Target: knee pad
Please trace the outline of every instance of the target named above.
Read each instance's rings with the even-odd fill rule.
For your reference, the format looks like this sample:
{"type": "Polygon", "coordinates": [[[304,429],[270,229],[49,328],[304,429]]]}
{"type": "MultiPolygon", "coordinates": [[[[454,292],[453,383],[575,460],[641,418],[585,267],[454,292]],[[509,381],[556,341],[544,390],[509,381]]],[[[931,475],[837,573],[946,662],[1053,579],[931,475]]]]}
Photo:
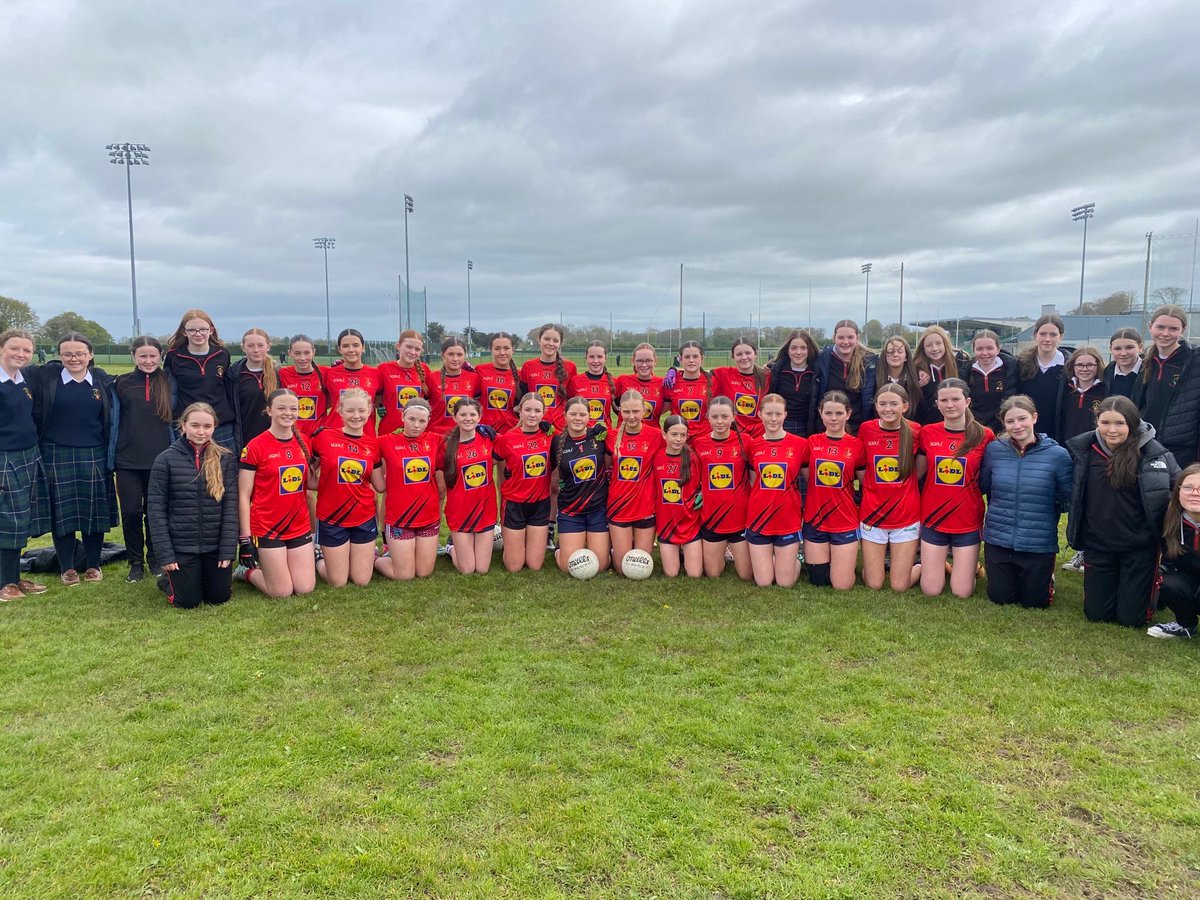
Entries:
{"type": "Polygon", "coordinates": [[[808,564],[809,583],[815,586],[831,587],[831,563],[823,564],[808,564]]]}

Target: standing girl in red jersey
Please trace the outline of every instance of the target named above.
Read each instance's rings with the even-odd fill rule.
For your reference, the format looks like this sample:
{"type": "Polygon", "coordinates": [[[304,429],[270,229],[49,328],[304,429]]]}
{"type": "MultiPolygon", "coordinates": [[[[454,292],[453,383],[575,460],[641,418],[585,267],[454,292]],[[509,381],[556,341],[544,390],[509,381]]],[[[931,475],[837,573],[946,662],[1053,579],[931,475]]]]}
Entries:
{"type": "Polygon", "coordinates": [[[565,334],[561,326],[548,322],[537,331],[539,354],[537,358],[528,360],[520,367],[520,379],[523,392],[535,392],[541,397],[545,405],[545,418],[558,431],[562,430],[564,419],[564,405],[567,398],[567,386],[577,371],[573,362],[564,359],[561,353],[561,347],[565,334]]]}
{"type": "Polygon", "coordinates": [[[388,434],[403,428],[403,411],[410,400],[416,398],[429,399],[432,376],[430,368],[421,359],[424,344],[420,334],[412,329],[402,331],[396,344],[396,360],[383,362],[377,368],[380,380],[383,415],[379,428],[380,434],[388,434]]]}
{"type": "Polygon", "coordinates": [[[763,428],[758,409],[761,399],[770,391],[771,375],[767,369],[757,364],[758,348],[748,337],[738,337],[731,348],[731,355],[736,365],[717,367],[712,371],[713,395],[731,397],[735,406],[738,430],[749,438],[761,436],[763,428]]]}
{"type": "Polygon", "coordinates": [[[859,513],[854,494],[854,481],[864,481],[866,460],[862,441],[845,432],[851,412],[849,398],[840,391],[829,391],[822,399],[818,410],[825,428],[824,432],[809,437],[809,454],[803,530],[805,562],[808,569],[810,584],[845,590],[854,586],[859,540],[859,513]]]}
{"type": "Polygon", "coordinates": [[[243,334],[242,345],[244,358],[233,364],[226,376],[232,385],[238,445],[243,446],[267,429],[269,423],[265,411],[267,398],[279,385],[274,362],[271,356],[269,334],[262,328],[250,328],[243,334]]]}
{"type": "Polygon", "coordinates": [[[921,427],[907,418],[910,408],[908,393],[899,384],[885,384],[876,393],[875,406],[878,418],[863,423],[857,436],[864,446],[866,474],[861,482],[860,527],[864,583],[873,590],[882,590],[886,579],[886,559],[890,549],[890,584],[894,591],[906,591],[913,585],[913,571],[920,534],[921,504],[918,480],[915,474],[917,440],[921,427]]]}
{"type": "Polygon", "coordinates": [[[972,341],[974,360],[964,375],[972,400],[972,414],[982,426],[992,428],[995,433],[1002,430],[999,411],[1005,400],[1016,394],[1016,385],[1018,378],[1018,365],[1015,357],[1001,350],[999,337],[994,331],[982,330],[974,335],[972,341]]]}
{"type": "Polygon", "coordinates": [[[945,562],[953,547],[950,586],[953,595],[963,598],[971,596],[975,586],[985,505],[979,487],[979,475],[986,445],[995,439],[993,431],[978,424],[971,413],[969,393],[965,381],[949,377],[938,384],[936,399],[943,421],[923,426],[918,438],[917,475],[923,479],[920,582],[922,590],[928,597],[943,593],[946,581],[945,562]]]}
{"type": "Polygon", "coordinates": [[[317,565],[318,574],[332,587],[342,587],[350,580],[361,586],[369,585],[374,569],[375,543],[378,532],[376,517],[376,492],[372,485],[375,469],[382,465],[377,440],[364,435],[365,424],[373,413],[372,400],[363,390],[350,388],[343,392],[338,404],[338,412],[342,422],[341,430],[322,428],[312,437],[312,466],[316,469],[318,537],[321,558],[317,565]]]}
{"type": "Polygon", "coordinates": [[[241,452],[241,469],[238,481],[239,557],[241,565],[235,575],[272,598],[310,593],[315,587],[316,575],[309,516],[305,493],[310,467],[310,450],[294,428],[299,416],[299,402],[295,394],[288,389],[276,389],[267,400],[268,429],[250,442],[241,452]]]}
{"type": "Polygon", "coordinates": [[[713,395],[713,375],[703,368],[703,349],[697,341],[687,341],[682,344],[679,351],[680,368],[670,370],[664,380],[665,396],[673,412],[683,418],[688,424],[690,441],[707,431],[707,406],[713,395]]]}
{"type": "Polygon", "coordinates": [[[331,366],[324,371],[326,387],[328,391],[331,407],[323,424],[327,427],[340,428],[342,423],[337,412],[337,405],[342,391],[351,388],[363,389],[372,399],[372,412],[366,424],[364,433],[372,437],[377,435],[374,407],[375,399],[381,390],[381,382],[378,370],[374,367],[362,364],[366,346],[362,333],[354,329],[346,329],[338,334],[337,347],[343,364],[331,366]]]}
{"type": "Polygon", "coordinates": [[[786,402],[778,394],[768,394],[759,405],[764,427],[763,435],[751,442],[748,449],[751,482],[746,537],[754,580],[758,586],[765,587],[773,583],[783,587],[793,587],[799,575],[798,546],[801,540],[802,506],[800,487],[803,468],[809,463],[808,439],[786,432],[783,427],[787,413],[786,402]]]}
{"type": "Polygon", "coordinates": [[[440,520],[441,486],[435,475],[441,464],[444,442],[442,437],[427,430],[430,414],[429,404],[424,398],[412,398],[405,405],[401,431],[387,433],[379,437],[380,454],[384,464],[382,473],[376,470],[371,477],[376,490],[385,490],[385,518],[386,554],[375,562],[376,570],[390,579],[405,580],[432,575],[436,563],[440,520]]]}
{"type": "Polygon", "coordinates": [[[550,425],[543,421],[544,405],[538,394],[531,392],[522,396],[518,409],[518,426],[497,436],[493,455],[496,462],[496,479],[499,483],[502,508],[503,560],[507,571],[515,572],[526,566],[538,572],[544,564],[550,523],[551,447],[550,425]]]}
{"type": "Polygon", "coordinates": [[[663,572],[668,577],[676,577],[682,568],[689,577],[702,577],[704,573],[702,546],[700,540],[701,475],[699,462],[688,444],[687,423],[678,415],[670,415],[663,422],[664,445],[653,457],[653,469],[655,486],[655,523],[663,572]]]}
{"type": "Polygon", "coordinates": [[[452,336],[443,341],[441,351],[443,365],[440,371],[433,373],[430,386],[430,402],[432,413],[430,428],[437,433],[445,435],[455,428],[455,409],[462,399],[478,399],[480,395],[480,380],[475,371],[465,371],[466,353],[465,343],[459,338],[452,336]]]}
{"type": "Polygon", "coordinates": [[[724,572],[727,549],[732,557],[737,575],[745,581],[753,577],[748,546],[744,535],[747,519],[750,485],[747,444],[733,428],[736,412],[733,401],[724,395],[712,398],[708,408],[709,433],[697,437],[692,445],[700,477],[702,497],[700,534],[705,576],[718,577],[724,572]]]}
{"type": "Polygon", "coordinates": [[[592,424],[601,423],[611,426],[614,399],[617,395],[614,380],[606,365],[606,349],[601,341],[593,341],[588,344],[585,356],[587,367],[585,371],[572,377],[568,384],[568,397],[579,396],[587,400],[592,424]]]}
{"type": "Polygon", "coordinates": [[[493,532],[497,519],[497,502],[492,465],[493,445],[491,440],[478,432],[482,411],[480,404],[472,398],[463,398],[456,404],[454,416],[455,427],[445,439],[443,458],[439,473],[445,492],[445,517],[453,549],[451,555],[458,571],[463,574],[486,573],[490,567],[493,545],[493,532]]]}
{"type": "Polygon", "coordinates": [[[163,366],[172,381],[175,402],[173,414],[177,421],[185,408],[196,402],[208,403],[217,412],[218,424],[213,439],[223,446],[236,451],[235,422],[236,418],[230,386],[225,377],[231,363],[230,355],[221,342],[212,318],[202,308],[185,311],[175,332],[168,341],[163,366]]]}
{"type": "Polygon", "coordinates": [[[294,427],[305,439],[310,438],[322,422],[329,407],[329,398],[325,388],[322,371],[315,361],[315,346],[311,338],[301,333],[291,338],[289,349],[292,365],[280,368],[277,373],[279,386],[292,390],[297,396],[299,403],[299,419],[294,427]]]}
{"type": "Polygon", "coordinates": [[[565,409],[565,431],[554,437],[551,446],[551,464],[555,472],[559,503],[557,522],[559,545],[555,555],[560,571],[567,572],[571,555],[581,549],[589,549],[597,555],[601,572],[608,567],[610,559],[610,543],[607,518],[608,474],[604,463],[607,426],[591,424],[586,401],[579,397],[568,400],[565,409]]]}
{"type": "Polygon", "coordinates": [[[634,390],[621,396],[618,409],[621,423],[616,432],[608,432],[607,448],[611,461],[610,483],[608,493],[608,520],[614,568],[622,575],[624,557],[632,548],[652,552],[655,533],[655,487],[652,460],[663,444],[662,433],[657,429],[645,427],[643,420],[644,404],[641,395],[634,390]]]}
{"type": "Polygon", "coordinates": [[[652,426],[656,426],[665,411],[664,379],[654,374],[657,358],[654,348],[649,343],[640,343],[635,348],[632,356],[633,374],[623,374],[616,378],[615,396],[621,397],[629,390],[636,390],[643,396],[645,408],[644,421],[652,426]]]}
{"type": "Polygon", "coordinates": [[[511,334],[501,331],[492,336],[490,347],[493,362],[480,364],[475,370],[480,379],[481,401],[483,408],[482,424],[491,428],[499,435],[516,426],[517,422],[516,404],[521,396],[517,371],[512,364],[514,349],[514,339],[511,334]]]}

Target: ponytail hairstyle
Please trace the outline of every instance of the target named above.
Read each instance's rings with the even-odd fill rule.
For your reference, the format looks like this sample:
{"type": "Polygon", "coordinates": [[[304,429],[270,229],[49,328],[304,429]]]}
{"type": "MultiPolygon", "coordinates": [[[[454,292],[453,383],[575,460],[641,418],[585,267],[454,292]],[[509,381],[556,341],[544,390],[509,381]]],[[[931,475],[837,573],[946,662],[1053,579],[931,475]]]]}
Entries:
{"type": "Polygon", "coordinates": [[[934,325],[926,328],[918,338],[914,355],[914,365],[918,372],[922,371],[931,372],[931,363],[925,349],[925,342],[928,337],[936,335],[942,339],[944,348],[944,356],[941,364],[943,371],[943,378],[958,378],[959,374],[955,354],[955,347],[949,334],[942,326],[934,325]]]}
{"type": "MultiPolygon", "coordinates": [[[[695,467],[694,454],[689,444],[685,441],[680,454],[681,459],[680,474],[681,486],[689,481],[694,467],[695,467]]],[[[664,437],[671,426],[682,425],[687,430],[688,424],[684,418],[676,414],[672,414],[665,417],[662,424],[662,430],[664,437]]]]}
{"type": "MultiPolygon", "coordinates": [[[[419,356],[415,366],[423,397],[429,395],[429,388],[427,380],[426,368],[423,364],[419,356]]],[[[403,343],[406,340],[415,340],[421,343],[423,348],[424,341],[420,333],[412,329],[408,329],[401,332],[398,338],[397,344],[403,343]]]]}
{"type": "MultiPolygon", "coordinates": [[[[555,354],[555,375],[557,383],[556,391],[561,400],[567,397],[567,374],[563,360],[561,345],[555,354]]],[[[548,331],[554,331],[559,335],[560,341],[565,340],[565,332],[561,325],[553,323],[546,323],[538,328],[537,335],[538,340],[548,331]]]]}
{"type": "MultiPolygon", "coordinates": [[[[458,479],[457,452],[461,439],[460,430],[456,425],[445,437],[445,447],[443,463],[443,472],[446,488],[452,488],[458,479]]],[[[455,415],[459,409],[473,407],[482,415],[482,406],[472,398],[463,398],[456,406],[455,415]]]]}
{"type": "Polygon", "coordinates": [[[1138,443],[1138,434],[1141,428],[1142,420],[1136,405],[1127,397],[1115,395],[1101,401],[1096,414],[1098,423],[1100,415],[1109,411],[1117,412],[1124,418],[1129,430],[1128,438],[1117,448],[1110,451],[1107,467],[1108,480],[1111,486],[1117,489],[1125,489],[1131,487],[1136,483],[1141,453],[1138,443]]]}
{"type": "Polygon", "coordinates": [[[639,391],[631,389],[621,395],[617,405],[619,422],[614,451],[614,463],[619,462],[621,442],[623,441],[625,425],[623,416],[620,413],[620,406],[627,400],[636,399],[644,418],[644,399],[639,391]]]}
{"type": "MultiPolygon", "coordinates": [[[[912,430],[907,419],[902,415],[898,432],[898,459],[900,480],[905,480],[911,475],[915,464],[915,452],[913,434],[912,430]]],[[[906,404],[911,403],[907,390],[899,384],[889,383],[881,386],[876,393],[876,399],[885,394],[893,394],[906,404]]]]}
{"type": "Polygon", "coordinates": [[[323,380],[320,367],[315,360],[315,343],[312,338],[303,333],[292,336],[289,342],[289,352],[299,343],[308,343],[314,352],[314,359],[312,362],[313,373],[316,379],[318,386],[322,393],[326,393],[326,389],[323,380]]]}
{"type": "Polygon", "coordinates": [[[363,346],[364,354],[366,350],[366,342],[364,336],[359,330],[352,328],[347,328],[339,332],[335,344],[339,349],[340,354],[340,345],[343,339],[347,337],[356,337],[363,346]]]}
{"type": "MultiPolygon", "coordinates": [[[[552,440],[552,450],[556,458],[561,458],[561,454],[566,441],[569,437],[568,428],[564,421],[563,431],[559,434],[555,434],[552,440]]],[[[568,399],[564,407],[564,414],[575,406],[582,406],[586,409],[588,408],[587,399],[581,396],[576,396],[568,399]]],[[[531,392],[523,397],[522,401],[530,395],[537,396],[536,393],[531,392]]],[[[585,437],[587,433],[587,427],[585,427],[585,437]]]]}
{"type": "MultiPolygon", "coordinates": [[[[150,394],[156,416],[165,423],[172,423],[172,415],[169,380],[161,367],[150,376],[150,394]]],[[[156,338],[144,335],[133,338],[130,347],[131,356],[138,348],[149,346],[158,350],[161,358],[163,351],[162,345],[156,338]]],[[[5,341],[0,340],[0,345],[5,341]]]]}
{"type": "MultiPolygon", "coordinates": [[[[1173,304],[1165,304],[1155,309],[1149,319],[1151,326],[1158,317],[1165,316],[1176,318],[1182,323],[1185,334],[1188,323],[1188,317],[1186,311],[1180,306],[1173,304]]],[[[1157,348],[1152,340],[1144,353],[1141,379],[1144,383],[1149,381],[1150,362],[1157,354],[1157,348]]]]}
{"type": "MultiPolygon", "coordinates": [[[[866,358],[867,350],[859,340],[852,352],[847,368],[846,387],[852,391],[861,391],[865,378],[866,358]]],[[[837,322],[834,328],[834,336],[840,328],[851,328],[861,340],[861,331],[855,321],[850,319],[844,319],[837,322]]]]}
{"type": "MultiPolygon", "coordinates": [[[[610,392],[610,396],[615,400],[616,394],[615,382],[606,364],[604,368],[603,372],[608,384],[610,392]]],[[[595,348],[597,347],[605,351],[606,359],[607,357],[607,351],[602,341],[594,340],[587,344],[587,349],[595,348]]]]}
{"type": "MultiPolygon", "coordinates": [[[[985,437],[984,428],[977,422],[969,405],[968,404],[965,414],[964,438],[956,452],[965,455],[980,445],[985,437]]],[[[970,399],[970,389],[966,382],[959,378],[944,378],[937,386],[937,392],[956,389],[962,391],[965,398],[970,399]]]]}
{"type": "MultiPolygon", "coordinates": [[[[90,339],[84,335],[76,331],[72,331],[65,334],[59,338],[56,344],[57,351],[61,354],[61,348],[64,343],[71,342],[75,342],[82,343],[86,346],[89,353],[94,355],[94,350],[93,345],[90,339]]],[[[91,361],[89,361],[89,367],[91,367],[91,361]]]]}
{"type": "Polygon", "coordinates": [[[702,361],[700,371],[705,380],[706,386],[705,396],[706,404],[712,399],[712,376],[710,371],[706,370],[703,366],[704,347],[694,339],[682,342],[678,352],[681,359],[684,349],[694,348],[700,351],[702,361]]]}
{"type": "MultiPolygon", "coordinates": [[[[496,341],[500,339],[508,340],[515,350],[517,342],[516,338],[510,333],[503,331],[498,331],[492,335],[488,345],[490,350],[496,341]]],[[[513,392],[513,396],[516,397],[520,389],[518,379],[517,368],[511,358],[508,370],[512,382],[513,392]]]]}
{"type": "MultiPolygon", "coordinates": [[[[718,406],[728,408],[732,417],[731,428],[731,434],[737,439],[741,453],[744,462],[748,462],[748,456],[743,436],[738,426],[736,406],[731,398],[723,395],[718,395],[710,400],[706,406],[709,411],[718,406]]],[[[760,407],[768,398],[779,399],[778,395],[768,394],[760,403],[760,407]]],[[[744,469],[744,475],[748,478],[748,464],[744,469]]]]}
{"type": "Polygon", "coordinates": [[[1181,502],[1181,490],[1183,482],[1186,478],[1200,474],[1200,463],[1193,463],[1184,469],[1178,476],[1171,493],[1164,520],[1164,527],[1163,534],[1167,558],[1176,559],[1186,551],[1182,543],[1182,533],[1184,512],[1181,502]]]}
{"type": "Polygon", "coordinates": [[[828,390],[821,398],[817,407],[818,416],[826,404],[832,402],[842,404],[849,414],[853,409],[850,398],[845,392],[838,390],[828,390]]]}
{"type": "Polygon", "coordinates": [[[517,427],[519,428],[520,411],[527,402],[535,400],[541,404],[544,413],[545,408],[545,404],[540,395],[532,390],[522,395],[517,401],[514,406],[514,411],[518,418],[518,423],[517,427]]]}
{"type": "Polygon", "coordinates": [[[443,356],[443,365],[439,372],[440,380],[439,382],[441,391],[444,395],[446,387],[446,379],[444,357],[445,352],[451,348],[458,347],[466,350],[465,342],[461,339],[455,336],[449,336],[443,340],[441,347],[441,352],[443,356]]]}
{"type": "MultiPolygon", "coordinates": [[[[224,498],[225,486],[222,471],[222,457],[231,454],[229,450],[210,438],[203,450],[203,457],[200,467],[200,472],[205,478],[207,492],[214,501],[219,502],[224,498]]],[[[212,419],[215,427],[218,421],[215,411],[210,404],[202,402],[194,402],[185,408],[178,421],[181,430],[192,414],[199,413],[209,415],[212,419]]]]}
{"type": "MultiPolygon", "coordinates": [[[[282,396],[289,395],[293,397],[297,397],[296,393],[287,387],[274,389],[266,398],[266,407],[268,412],[274,400],[282,396]]],[[[308,449],[301,439],[299,433],[293,426],[293,437],[300,448],[306,463],[311,465],[311,457],[308,449]]]]}
{"type": "Polygon", "coordinates": [[[751,339],[745,336],[739,336],[733,343],[730,350],[731,358],[736,348],[742,345],[749,346],[754,352],[756,356],[756,361],[753,367],[752,372],[755,382],[756,393],[761,400],[766,390],[767,374],[766,369],[757,364],[758,347],[751,339]]]}
{"type": "Polygon", "coordinates": [[[253,327],[243,333],[242,341],[245,342],[246,337],[253,335],[259,336],[266,340],[268,347],[263,363],[263,390],[264,396],[270,395],[279,385],[275,364],[272,357],[271,348],[271,340],[268,332],[261,328],[253,327]]]}
{"type": "MultiPolygon", "coordinates": [[[[1031,380],[1037,375],[1039,368],[1037,362],[1037,349],[1036,344],[1020,352],[1018,356],[1019,364],[1019,379],[1023,381],[1031,380]]],[[[1052,324],[1058,329],[1060,336],[1065,335],[1065,324],[1062,318],[1055,314],[1047,314],[1039,317],[1035,322],[1032,330],[1034,335],[1040,330],[1043,325],[1052,324]]]]}
{"type": "Polygon", "coordinates": [[[193,308],[185,311],[181,317],[178,327],[169,339],[167,345],[168,349],[179,349],[187,347],[188,341],[185,329],[186,324],[189,320],[198,318],[204,320],[208,324],[210,331],[208,338],[208,344],[222,349],[224,345],[220,339],[214,322],[207,312],[199,308],[193,308]]]}
{"type": "Polygon", "coordinates": [[[804,343],[807,349],[806,368],[811,369],[815,367],[819,351],[813,338],[808,332],[800,329],[795,329],[788,334],[771,365],[773,371],[782,371],[787,369],[790,365],[789,347],[794,341],[799,340],[804,343]]]}

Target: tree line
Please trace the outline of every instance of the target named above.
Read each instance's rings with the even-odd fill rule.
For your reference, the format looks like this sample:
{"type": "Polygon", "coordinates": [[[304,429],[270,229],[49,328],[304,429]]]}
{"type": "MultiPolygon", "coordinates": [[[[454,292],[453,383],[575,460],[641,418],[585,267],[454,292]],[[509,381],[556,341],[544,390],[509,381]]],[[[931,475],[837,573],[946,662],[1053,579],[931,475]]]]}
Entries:
{"type": "Polygon", "coordinates": [[[111,334],[100,324],[72,311],[65,311],[48,319],[43,323],[27,303],[13,298],[0,296],[0,332],[15,328],[32,332],[48,345],[54,345],[62,337],[72,332],[83,334],[95,345],[107,345],[115,343],[111,334]]]}

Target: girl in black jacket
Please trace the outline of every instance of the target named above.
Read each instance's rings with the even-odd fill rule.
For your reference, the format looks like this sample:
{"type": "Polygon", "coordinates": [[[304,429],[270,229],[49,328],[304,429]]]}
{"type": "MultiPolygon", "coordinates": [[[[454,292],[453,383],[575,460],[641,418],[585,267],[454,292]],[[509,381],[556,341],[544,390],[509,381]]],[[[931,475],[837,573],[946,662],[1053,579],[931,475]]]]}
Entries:
{"type": "Polygon", "coordinates": [[[819,351],[813,338],[805,331],[798,329],[791,332],[780,348],[776,358],[770,366],[771,376],[771,390],[785,399],[786,408],[785,431],[804,437],[808,436],[812,430],[816,399],[814,391],[817,358],[819,351]]]}
{"type": "Polygon", "coordinates": [[[1175,613],[1176,621],[1152,625],[1146,633],[1157,638],[1190,638],[1196,635],[1200,619],[1200,464],[1192,464],[1182,472],[1171,495],[1164,523],[1164,569],[1157,606],[1170,608],[1175,613]]]}
{"type": "Polygon", "coordinates": [[[212,439],[218,420],[211,405],[195,402],[185,410],[179,423],[184,436],[162,452],[154,462],[149,483],[149,520],[156,556],[164,571],[157,584],[174,607],[193,608],[204,602],[219,604],[230,600],[232,577],[231,562],[237,551],[237,463],[232,453],[212,439]]]}

